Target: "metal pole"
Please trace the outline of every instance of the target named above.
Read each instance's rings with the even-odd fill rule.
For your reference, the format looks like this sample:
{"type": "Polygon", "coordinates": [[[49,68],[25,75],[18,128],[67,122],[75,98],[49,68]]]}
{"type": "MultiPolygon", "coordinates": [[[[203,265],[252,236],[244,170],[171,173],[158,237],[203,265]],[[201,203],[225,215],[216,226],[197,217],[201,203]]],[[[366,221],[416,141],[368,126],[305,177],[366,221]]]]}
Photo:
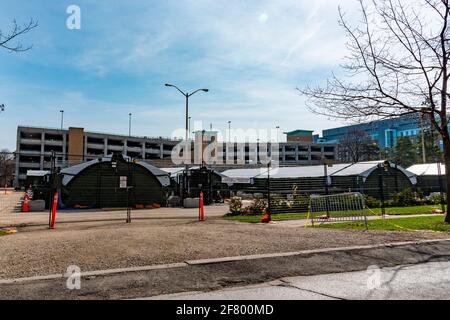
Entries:
{"type": "Polygon", "coordinates": [[[384,191],[383,170],[382,166],[379,165],[378,169],[379,171],[379,184],[380,198],[380,202],[382,215],[383,219],[385,215],[384,194],[384,191]]]}
{"type": "Polygon", "coordinates": [[[229,129],[228,134],[228,139],[230,143],[231,141],[231,121],[228,121],[228,125],[229,129]]]}
{"type": "Polygon", "coordinates": [[[54,193],[55,185],[55,172],[54,174],[55,168],[55,153],[53,150],[51,153],[51,170],[50,179],[51,179],[50,183],[49,202],[49,228],[51,227],[52,207],[52,201],[54,193]]]}
{"type": "Polygon", "coordinates": [[[60,110],[61,116],[61,130],[63,130],[63,126],[64,116],[64,110],[60,110]]]}
{"type": "Polygon", "coordinates": [[[426,162],[426,158],[425,141],[424,127],[423,122],[423,114],[421,114],[420,117],[421,128],[422,134],[422,159],[424,165],[426,162]]]}
{"type": "MultiPolygon", "coordinates": [[[[185,117],[186,123],[185,122],[186,127],[185,139],[186,141],[186,148],[191,148],[191,145],[189,139],[189,95],[187,92],[185,95],[186,101],[185,99],[186,107],[185,105],[186,119],[185,117]]],[[[186,196],[189,192],[188,169],[189,171],[188,163],[186,163],[185,166],[185,188],[184,192],[185,196],[184,195],[183,199],[188,197],[186,196]]],[[[187,150],[184,151],[187,152],[187,150]]]]}
{"type": "Polygon", "coordinates": [[[205,130],[202,130],[202,134],[201,149],[201,165],[203,169],[204,166],[204,153],[203,155],[204,147],[204,138],[205,130]]]}
{"type": "Polygon", "coordinates": [[[190,139],[191,136],[191,117],[188,117],[189,122],[188,127],[188,133],[190,139]]]}
{"type": "Polygon", "coordinates": [[[185,106],[186,112],[186,119],[185,117],[186,125],[186,131],[185,135],[186,141],[188,141],[189,129],[189,104],[188,106],[189,100],[189,94],[187,93],[185,94],[186,102],[186,108],[185,106]]]}
{"type": "Polygon", "coordinates": [[[272,213],[271,200],[271,193],[270,176],[270,168],[271,164],[269,161],[268,166],[267,184],[268,198],[268,204],[267,213],[270,215],[272,213]]]}
{"type": "Polygon", "coordinates": [[[328,194],[329,196],[328,180],[327,165],[328,164],[324,163],[324,179],[325,185],[326,203],[326,212],[327,218],[330,218],[329,209],[329,201],[328,194]]]}
{"type": "MultiPolygon", "coordinates": [[[[200,91],[207,92],[209,92],[209,90],[204,88],[202,89],[198,89],[194,91],[190,94],[184,92],[174,85],[166,83],[165,86],[168,87],[172,87],[176,89],[182,94],[185,96],[186,102],[186,120],[185,118],[186,123],[185,127],[186,131],[185,138],[186,148],[191,148],[191,145],[189,141],[189,107],[188,105],[189,101],[189,97],[200,91]]],[[[189,186],[187,177],[188,171],[188,163],[186,163],[185,166],[185,181],[184,192],[189,192],[189,186]]]]}
{"type": "Polygon", "coordinates": [[[129,113],[129,137],[131,137],[131,119],[132,113],[129,113]]]}

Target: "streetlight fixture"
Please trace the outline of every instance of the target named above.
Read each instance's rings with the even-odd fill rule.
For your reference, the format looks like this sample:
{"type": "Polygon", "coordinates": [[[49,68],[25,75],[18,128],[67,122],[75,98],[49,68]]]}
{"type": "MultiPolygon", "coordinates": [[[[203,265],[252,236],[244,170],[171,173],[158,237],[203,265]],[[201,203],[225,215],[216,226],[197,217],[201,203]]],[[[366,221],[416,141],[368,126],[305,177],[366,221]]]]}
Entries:
{"type": "Polygon", "coordinates": [[[64,110],[60,110],[61,116],[61,130],[63,130],[64,115],[64,110]]]}
{"type": "MultiPolygon", "coordinates": [[[[184,92],[176,86],[171,84],[166,83],[165,86],[168,87],[172,87],[178,90],[185,98],[186,111],[185,120],[186,124],[185,122],[186,135],[185,133],[186,144],[188,144],[189,138],[189,98],[198,92],[202,91],[206,93],[209,92],[209,89],[198,89],[192,92],[193,93],[184,92]]],[[[186,173],[186,177],[185,190],[189,191],[189,187],[187,178],[188,170],[188,165],[186,162],[185,169],[186,173]]]]}
{"type": "Polygon", "coordinates": [[[186,141],[188,141],[189,125],[189,97],[200,91],[202,91],[206,93],[209,92],[209,89],[198,89],[191,93],[186,93],[184,92],[176,86],[171,84],[165,84],[166,87],[172,87],[176,89],[184,96],[185,96],[186,102],[186,141]]]}

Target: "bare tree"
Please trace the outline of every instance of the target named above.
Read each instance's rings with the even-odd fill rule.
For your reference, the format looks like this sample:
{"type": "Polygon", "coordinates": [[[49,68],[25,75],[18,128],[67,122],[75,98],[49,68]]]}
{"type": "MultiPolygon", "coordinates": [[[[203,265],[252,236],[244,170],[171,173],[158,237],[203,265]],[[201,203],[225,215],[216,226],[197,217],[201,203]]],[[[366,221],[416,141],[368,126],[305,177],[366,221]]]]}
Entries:
{"type": "Polygon", "coordinates": [[[17,41],[19,37],[29,32],[38,26],[38,23],[31,19],[27,24],[19,25],[17,24],[16,20],[13,20],[12,27],[9,31],[5,33],[0,29],[0,47],[7,50],[11,52],[21,52],[26,51],[32,48],[32,45],[24,47],[20,41],[17,41]]]}
{"type": "Polygon", "coordinates": [[[367,145],[369,145],[371,141],[370,137],[364,130],[356,128],[351,128],[339,141],[339,157],[341,161],[350,161],[355,163],[364,160],[368,160],[366,157],[367,145]]]}
{"type": "Polygon", "coordinates": [[[14,154],[10,152],[10,151],[6,149],[2,149],[0,152],[0,186],[4,186],[12,179],[14,171],[14,154]]]}
{"type": "MultiPolygon", "coordinates": [[[[346,71],[343,77],[332,76],[325,86],[309,87],[298,90],[308,96],[308,105],[312,111],[321,114],[332,115],[337,118],[359,121],[388,118],[406,114],[419,113],[430,116],[432,124],[443,138],[448,191],[450,188],[450,138],[448,127],[447,102],[449,98],[448,84],[450,75],[449,65],[450,51],[449,15],[450,11],[449,0],[419,0],[413,3],[409,0],[360,0],[361,15],[362,19],[359,25],[352,27],[339,7],[339,22],[348,36],[347,46],[349,55],[342,67],[346,71]]],[[[450,222],[450,214],[446,214],[446,222],[450,222]]],[[[450,191],[446,198],[450,201],[450,191]]]]}
{"type": "MultiPolygon", "coordinates": [[[[17,24],[16,20],[13,20],[13,24],[11,30],[5,33],[0,29],[0,47],[7,50],[11,52],[21,52],[29,50],[33,47],[31,45],[24,47],[20,41],[17,41],[19,37],[29,32],[38,26],[38,23],[31,19],[27,24],[19,25],[17,24]]],[[[5,105],[0,103],[0,113],[5,110],[5,105]]]]}

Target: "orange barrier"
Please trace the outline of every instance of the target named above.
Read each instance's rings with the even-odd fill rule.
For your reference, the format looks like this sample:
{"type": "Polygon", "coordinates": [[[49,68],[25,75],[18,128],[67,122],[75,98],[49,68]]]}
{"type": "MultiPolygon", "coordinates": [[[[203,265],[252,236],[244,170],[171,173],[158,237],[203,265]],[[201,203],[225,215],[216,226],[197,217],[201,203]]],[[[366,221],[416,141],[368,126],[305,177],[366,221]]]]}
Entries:
{"type": "Polygon", "coordinates": [[[29,195],[27,194],[25,194],[23,202],[22,211],[22,212],[26,213],[30,211],[29,206],[29,195]]]}
{"type": "Polygon", "coordinates": [[[51,216],[50,229],[54,229],[55,224],[56,214],[58,199],[58,192],[55,192],[54,197],[53,203],[51,216]]]}
{"type": "Polygon", "coordinates": [[[265,213],[261,219],[261,222],[264,223],[268,223],[272,221],[271,216],[269,213],[265,213]]]}
{"type": "Polygon", "coordinates": [[[203,192],[200,193],[199,206],[199,221],[204,221],[204,197],[203,192]]]}

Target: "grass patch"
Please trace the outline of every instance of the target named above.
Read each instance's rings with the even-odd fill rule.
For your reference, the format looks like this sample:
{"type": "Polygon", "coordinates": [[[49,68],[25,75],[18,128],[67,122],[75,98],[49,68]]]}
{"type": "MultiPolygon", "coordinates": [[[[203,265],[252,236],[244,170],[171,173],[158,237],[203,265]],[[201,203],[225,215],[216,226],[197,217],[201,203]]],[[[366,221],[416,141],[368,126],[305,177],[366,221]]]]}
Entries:
{"type": "MultiPolygon", "coordinates": [[[[421,206],[397,207],[391,207],[385,208],[385,213],[388,215],[406,215],[427,214],[431,214],[434,208],[435,209],[441,209],[441,205],[423,205],[421,206]]],[[[369,212],[370,214],[374,214],[381,215],[381,208],[371,208],[369,212]]]]}
{"type": "Polygon", "coordinates": [[[0,236],[4,236],[8,234],[8,233],[5,232],[0,230],[0,236]]]}
{"type": "MultiPolygon", "coordinates": [[[[368,229],[371,230],[405,231],[411,231],[424,230],[446,232],[450,232],[450,224],[443,223],[444,217],[442,216],[432,216],[428,217],[424,216],[425,217],[418,217],[400,218],[390,219],[368,220],[368,229]]],[[[344,229],[354,229],[361,230],[365,229],[365,224],[361,221],[356,222],[332,223],[319,225],[321,228],[344,229]]]]}
{"type": "MultiPolygon", "coordinates": [[[[279,214],[272,214],[271,216],[273,221],[291,220],[306,219],[308,215],[308,213],[283,213],[279,214]]],[[[243,222],[252,223],[259,223],[262,217],[262,215],[242,215],[238,216],[225,216],[225,219],[243,222]]]]}
{"type": "MultiPolygon", "coordinates": [[[[434,209],[441,209],[441,205],[425,205],[421,206],[401,207],[393,207],[385,208],[385,213],[388,215],[410,215],[427,214],[431,214],[434,209]]],[[[278,214],[272,214],[272,218],[274,221],[291,220],[305,219],[308,217],[308,213],[282,213],[278,214]]],[[[252,223],[256,223],[260,222],[262,215],[241,215],[237,216],[225,216],[225,219],[243,222],[252,223]]],[[[366,211],[368,216],[373,215],[381,215],[381,208],[373,208],[366,211]]],[[[348,215],[348,212],[343,212],[340,215],[339,212],[334,212],[335,215],[343,216],[348,215]]],[[[321,215],[320,213],[316,213],[316,215],[321,215]]]]}

